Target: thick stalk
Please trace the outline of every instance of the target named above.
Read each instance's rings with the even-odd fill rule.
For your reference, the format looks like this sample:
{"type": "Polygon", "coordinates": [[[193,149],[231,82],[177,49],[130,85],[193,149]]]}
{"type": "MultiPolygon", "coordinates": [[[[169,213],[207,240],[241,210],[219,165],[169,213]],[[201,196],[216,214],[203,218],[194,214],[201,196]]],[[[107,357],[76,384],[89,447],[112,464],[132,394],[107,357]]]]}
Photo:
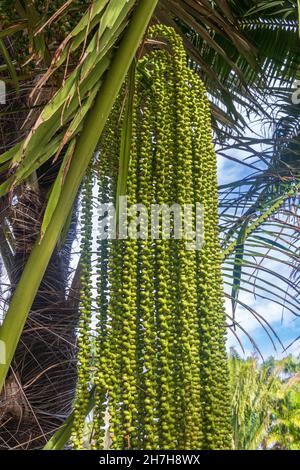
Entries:
{"type": "Polygon", "coordinates": [[[71,209],[83,177],[94,152],[100,136],[115,100],[158,1],[159,0],[141,0],[138,5],[131,20],[113,60],[110,68],[95,100],[95,104],[88,114],[76,146],[70,167],[62,190],[60,199],[43,239],[35,244],[13,296],[3,324],[0,330],[0,340],[4,343],[6,351],[5,358],[5,364],[0,364],[0,391],[1,391],[27,317],[53,251],[57,242],[66,218],[71,209]]]}

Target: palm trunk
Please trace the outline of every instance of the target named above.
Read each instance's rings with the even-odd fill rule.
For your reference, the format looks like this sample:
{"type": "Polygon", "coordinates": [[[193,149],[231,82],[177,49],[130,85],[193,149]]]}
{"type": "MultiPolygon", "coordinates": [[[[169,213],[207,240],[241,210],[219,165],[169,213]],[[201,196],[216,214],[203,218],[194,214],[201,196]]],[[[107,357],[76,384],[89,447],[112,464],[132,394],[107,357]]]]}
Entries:
{"type": "MultiPolygon", "coordinates": [[[[0,450],[9,449],[34,449],[43,447],[53,433],[64,421],[70,412],[76,382],[75,352],[76,330],[78,319],[78,306],[76,288],[72,292],[69,288],[71,251],[72,244],[76,235],[77,213],[75,205],[68,235],[62,249],[56,246],[36,296],[15,353],[3,391],[0,396],[0,450]]],[[[1,201],[0,208],[0,259],[2,284],[9,284],[9,294],[5,293],[8,286],[2,287],[2,302],[7,305],[18,283],[39,231],[43,211],[45,204],[45,196],[56,175],[56,169],[50,164],[48,168],[43,167],[37,176],[39,183],[31,188],[26,185],[1,201]]],[[[12,123],[10,118],[1,123],[2,139],[0,146],[1,150],[9,148],[12,142],[21,138],[21,127],[27,115],[23,113],[12,123]]],[[[17,106],[19,100],[9,101],[8,107],[17,106]]],[[[23,102],[26,97],[22,96],[23,102]]]]}
{"type": "Polygon", "coordinates": [[[75,331],[77,315],[74,309],[70,308],[61,287],[54,285],[63,282],[62,272],[56,267],[60,257],[56,252],[53,256],[35,300],[19,344],[15,354],[10,373],[7,379],[1,399],[0,449],[5,448],[23,447],[36,448],[46,443],[51,434],[68,416],[73,395],[75,382],[74,343],[75,339],[75,331]],[[57,281],[53,282],[53,269],[55,269],[57,281]]]}

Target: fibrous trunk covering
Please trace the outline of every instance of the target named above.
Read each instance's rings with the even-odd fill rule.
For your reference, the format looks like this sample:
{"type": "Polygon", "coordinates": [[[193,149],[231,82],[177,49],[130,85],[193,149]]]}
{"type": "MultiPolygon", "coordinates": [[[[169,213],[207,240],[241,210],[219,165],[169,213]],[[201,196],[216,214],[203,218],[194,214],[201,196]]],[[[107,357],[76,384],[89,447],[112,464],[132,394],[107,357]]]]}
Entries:
{"type": "MultiPolygon", "coordinates": [[[[159,39],[158,46],[137,63],[136,71],[129,173],[127,180],[127,207],[137,203],[143,204],[151,213],[151,204],[203,205],[204,244],[200,250],[187,249],[186,238],[153,239],[149,220],[147,237],[97,241],[97,286],[92,280],[91,238],[93,182],[92,172],[87,178],[83,196],[81,328],[79,334],[79,370],[75,420],[72,438],[74,447],[78,449],[83,446],[85,410],[91,384],[95,385],[96,405],[93,414],[93,429],[92,444],[97,450],[104,447],[104,419],[108,409],[111,447],[115,449],[230,449],[231,441],[227,361],[225,347],[225,319],[220,266],[221,260],[218,236],[218,213],[216,159],[212,142],[209,106],[203,85],[199,78],[187,65],[187,59],[180,39],[172,29],[155,25],[150,34],[152,39],[159,39]],[[96,346],[92,348],[90,334],[93,304],[97,309],[96,346]],[[99,292],[93,302],[95,286],[99,292]]],[[[99,160],[96,164],[100,203],[114,201],[120,149],[122,118],[122,96],[112,114],[101,143],[99,160]]],[[[194,225],[196,216],[194,211],[192,218],[194,225]]]]}

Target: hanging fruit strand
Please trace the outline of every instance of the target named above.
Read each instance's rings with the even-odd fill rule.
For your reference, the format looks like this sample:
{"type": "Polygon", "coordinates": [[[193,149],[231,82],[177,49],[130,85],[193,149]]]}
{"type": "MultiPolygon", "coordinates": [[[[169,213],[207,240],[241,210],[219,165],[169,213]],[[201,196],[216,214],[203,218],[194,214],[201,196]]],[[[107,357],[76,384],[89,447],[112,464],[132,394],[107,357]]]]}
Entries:
{"type": "MultiPolygon", "coordinates": [[[[139,292],[139,300],[138,307],[140,314],[139,331],[138,329],[140,347],[139,358],[139,365],[141,373],[141,377],[140,386],[138,392],[140,396],[140,406],[139,411],[140,415],[139,424],[141,431],[140,441],[141,447],[149,450],[158,448],[156,415],[157,405],[156,358],[156,326],[154,300],[154,256],[151,238],[151,226],[148,222],[147,233],[147,238],[138,240],[139,252],[139,282],[138,286],[139,292]]],[[[140,129],[138,154],[139,158],[138,164],[139,168],[138,199],[141,204],[144,204],[149,212],[153,199],[153,188],[152,183],[153,179],[152,160],[152,129],[154,118],[152,110],[152,101],[150,97],[146,97],[142,105],[142,113],[138,107],[136,120],[137,124],[141,121],[140,129]]]]}
{"type": "Polygon", "coordinates": [[[197,269],[199,273],[197,285],[198,313],[200,321],[200,326],[201,400],[204,404],[202,411],[205,448],[230,448],[230,416],[227,362],[225,347],[225,320],[221,271],[221,261],[219,241],[218,221],[217,171],[215,154],[212,141],[209,105],[203,84],[195,74],[190,71],[190,82],[194,88],[192,113],[194,121],[193,128],[199,131],[194,133],[194,159],[193,164],[195,200],[203,204],[204,228],[204,244],[201,251],[197,252],[197,269]]]}
{"type": "MultiPolygon", "coordinates": [[[[181,359],[185,406],[184,410],[185,440],[183,444],[186,449],[199,448],[201,435],[200,408],[199,397],[200,393],[199,360],[198,356],[199,346],[197,337],[196,282],[196,276],[195,251],[187,249],[187,240],[185,232],[182,239],[177,241],[178,249],[179,273],[179,304],[181,339],[182,348],[181,359]]],[[[176,169],[176,200],[183,212],[185,204],[193,204],[192,167],[192,143],[191,138],[192,128],[190,120],[190,102],[191,91],[188,85],[188,72],[186,55],[182,43],[172,29],[169,29],[167,36],[172,48],[175,64],[176,122],[176,133],[174,137],[176,144],[177,160],[176,169]]],[[[192,214],[193,220],[196,215],[192,214]]]]}
{"type": "Polygon", "coordinates": [[[75,449],[80,450],[84,445],[84,436],[86,412],[87,405],[89,398],[89,392],[91,380],[90,369],[90,364],[92,355],[91,350],[90,335],[91,331],[92,303],[93,296],[92,291],[92,229],[93,173],[89,168],[84,182],[82,192],[81,240],[80,249],[81,253],[80,266],[81,275],[80,280],[81,289],[80,294],[80,317],[77,346],[78,348],[77,362],[78,366],[77,371],[77,386],[74,409],[74,426],[72,432],[71,440],[75,449]]]}
{"type": "MultiPolygon", "coordinates": [[[[93,412],[94,442],[100,443],[102,441],[104,446],[105,432],[104,434],[103,424],[105,417],[106,406],[105,401],[106,394],[103,379],[103,370],[100,371],[98,366],[101,362],[101,356],[105,348],[105,342],[107,333],[108,299],[108,241],[97,236],[97,249],[96,272],[97,276],[96,285],[97,294],[96,301],[96,317],[97,321],[96,330],[95,362],[96,366],[94,382],[97,385],[95,389],[95,406],[93,412]]],[[[105,161],[101,161],[97,166],[98,186],[98,204],[104,204],[105,198],[109,190],[104,171],[105,167],[105,161]]]]}
{"type": "MultiPolygon", "coordinates": [[[[174,449],[176,445],[176,437],[174,431],[175,420],[173,398],[173,369],[172,346],[173,342],[172,335],[172,317],[173,313],[172,300],[170,293],[170,247],[169,240],[163,237],[162,213],[158,219],[158,237],[155,243],[156,256],[157,312],[158,343],[157,345],[159,365],[158,376],[159,398],[160,438],[159,447],[166,449],[174,449]]],[[[168,67],[167,54],[163,51],[158,52],[153,63],[153,101],[155,120],[155,141],[156,151],[154,156],[155,160],[156,204],[167,205],[169,197],[168,192],[169,164],[168,145],[169,139],[168,112],[168,99],[166,81],[166,74],[168,67]]]]}
{"type": "Polygon", "coordinates": [[[230,427],[230,417],[231,417],[229,392],[228,385],[228,366],[225,345],[226,336],[225,323],[224,298],[221,273],[221,257],[219,240],[218,217],[217,171],[216,158],[214,148],[212,142],[210,117],[209,112],[209,103],[205,96],[204,101],[206,136],[207,140],[206,147],[206,157],[209,163],[208,172],[209,177],[208,180],[210,198],[208,199],[210,206],[209,217],[206,222],[209,227],[207,231],[211,233],[211,245],[210,249],[211,269],[212,276],[208,285],[211,291],[211,299],[213,300],[211,313],[211,349],[214,353],[207,369],[210,371],[211,383],[212,421],[211,434],[213,444],[212,448],[230,448],[231,444],[230,427]]]}
{"type": "MultiPolygon", "coordinates": [[[[98,210],[102,210],[98,218],[98,224],[101,224],[101,229],[97,235],[97,259],[96,266],[97,280],[96,315],[97,323],[96,327],[95,374],[94,380],[95,388],[95,404],[93,418],[93,449],[102,449],[110,444],[105,439],[108,415],[107,391],[109,386],[116,381],[113,372],[117,367],[118,360],[114,354],[110,358],[112,319],[110,315],[111,305],[115,299],[110,287],[110,271],[115,272],[116,266],[120,265],[116,261],[118,254],[113,248],[114,241],[105,237],[104,230],[108,235],[109,224],[114,223],[103,209],[109,204],[114,202],[116,189],[116,179],[118,168],[118,162],[120,142],[120,128],[121,124],[119,111],[121,104],[122,92],[112,111],[101,139],[99,155],[95,166],[98,188],[98,210]],[[115,361],[115,367],[111,368],[114,363],[112,357],[115,361]]],[[[122,279],[120,274],[115,281],[122,279]]]]}
{"type": "MultiPolygon", "coordinates": [[[[115,387],[121,393],[120,400],[114,411],[114,420],[113,445],[114,449],[131,449],[137,440],[134,423],[136,422],[137,404],[137,347],[136,343],[137,327],[136,321],[137,313],[136,305],[137,303],[137,250],[138,252],[137,240],[130,238],[131,234],[129,234],[129,238],[125,240],[117,240],[114,245],[117,250],[119,264],[117,273],[112,270],[112,288],[117,284],[116,293],[116,306],[112,306],[111,313],[112,317],[116,317],[117,323],[117,329],[112,323],[112,347],[118,348],[117,354],[119,363],[118,368],[120,374],[115,377],[115,387]],[[121,264],[122,271],[120,274],[119,268],[121,264]],[[120,286],[120,279],[122,283],[120,286]]],[[[128,178],[127,189],[128,207],[136,202],[137,185],[137,152],[135,140],[133,138],[132,142],[131,155],[128,178]]],[[[132,134],[135,135],[136,131],[136,123],[134,120],[132,128],[132,134]]]]}

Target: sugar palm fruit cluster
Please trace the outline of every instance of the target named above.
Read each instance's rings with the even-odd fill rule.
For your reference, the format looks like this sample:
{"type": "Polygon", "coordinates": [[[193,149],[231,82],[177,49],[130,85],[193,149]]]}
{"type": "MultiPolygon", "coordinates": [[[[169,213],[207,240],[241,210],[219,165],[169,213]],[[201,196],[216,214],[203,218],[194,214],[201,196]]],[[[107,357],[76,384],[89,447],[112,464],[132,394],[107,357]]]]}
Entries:
{"type": "MultiPolygon", "coordinates": [[[[65,5],[65,0],[45,0],[32,0],[23,3],[29,3],[26,6],[28,10],[24,9],[20,3],[13,0],[1,0],[0,7],[0,17],[5,26],[7,22],[19,20],[24,13],[24,17],[29,13],[34,14],[35,17],[39,16],[40,21],[45,21],[51,17],[65,5]]],[[[69,33],[76,25],[90,5],[91,4],[90,0],[73,0],[69,7],[65,9],[64,14],[61,19],[59,15],[58,17],[59,27],[54,26],[57,32],[69,33]]]]}
{"type": "MultiPolygon", "coordinates": [[[[97,326],[97,352],[94,364],[94,383],[96,390],[96,406],[94,411],[92,443],[95,449],[103,449],[105,424],[109,426],[110,448],[117,449],[229,449],[231,445],[229,381],[225,345],[226,335],[221,272],[221,257],[218,236],[218,211],[216,161],[212,140],[209,106],[202,80],[187,66],[187,58],[181,40],[172,28],[156,25],[148,32],[154,46],[136,65],[134,102],[132,108],[131,144],[127,185],[127,205],[143,204],[147,211],[134,214],[128,209],[129,232],[127,239],[109,240],[104,262],[100,255],[98,265],[100,275],[105,270],[106,282],[99,281],[96,303],[99,312],[106,309],[97,326]],[[178,237],[175,214],[171,213],[170,236],[166,237],[162,214],[157,212],[157,226],[152,223],[153,204],[169,207],[176,203],[182,212],[187,204],[191,207],[190,217],[191,225],[195,230],[197,220],[196,203],[203,205],[203,245],[201,249],[191,249],[189,237],[185,231],[178,237]],[[148,216],[148,223],[141,232],[141,224],[134,229],[134,219],[138,216],[140,223],[148,216]]],[[[113,198],[115,193],[114,174],[107,166],[116,160],[122,146],[120,136],[125,92],[119,100],[119,118],[109,122],[107,131],[109,136],[100,146],[99,187],[113,198]],[[103,183],[104,174],[110,174],[110,185],[103,183]],[[104,160],[101,165],[101,147],[104,160]]]]}
{"type": "Polygon", "coordinates": [[[14,16],[16,13],[14,9],[13,7],[12,9],[12,1],[10,0],[2,0],[0,4],[0,15],[1,25],[6,26],[8,22],[9,22],[14,19],[15,19],[14,16]]]}
{"type": "MultiPolygon", "coordinates": [[[[10,37],[14,38],[8,42],[5,38],[4,42],[10,53],[16,66],[17,72],[21,75],[34,69],[34,62],[27,60],[25,55],[31,56],[33,50],[45,59],[47,50],[52,55],[60,43],[76,26],[82,17],[91,6],[92,2],[89,0],[74,0],[68,4],[67,8],[63,8],[66,4],[65,0],[28,0],[23,2],[12,0],[0,0],[0,22],[2,29],[14,26],[17,22],[24,25],[23,29],[18,30],[10,37]],[[34,39],[34,33],[51,18],[55,18],[51,23],[42,30],[42,39],[38,36],[34,39]],[[55,17],[55,13],[59,14],[55,17]]],[[[77,63],[79,51],[74,54],[71,62],[77,63]]],[[[2,63],[1,50],[0,52],[0,63],[2,63]]]]}
{"type": "MultiPolygon", "coordinates": [[[[78,23],[83,15],[87,10],[91,4],[90,0],[73,0],[69,7],[65,11],[63,15],[58,17],[58,19],[55,24],[52,24],[53,34],[63,35],[62,34],[66,35],[72,31],[78,23]]],[[[62,8],[66,2],[63,0],[51,0],[51,2],[44,0],[35,0],[35,8],[44,19],[49,18],[62,8]]]]}

